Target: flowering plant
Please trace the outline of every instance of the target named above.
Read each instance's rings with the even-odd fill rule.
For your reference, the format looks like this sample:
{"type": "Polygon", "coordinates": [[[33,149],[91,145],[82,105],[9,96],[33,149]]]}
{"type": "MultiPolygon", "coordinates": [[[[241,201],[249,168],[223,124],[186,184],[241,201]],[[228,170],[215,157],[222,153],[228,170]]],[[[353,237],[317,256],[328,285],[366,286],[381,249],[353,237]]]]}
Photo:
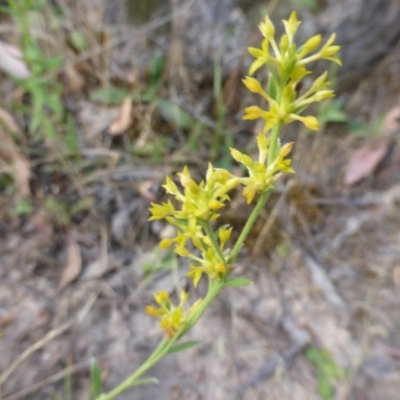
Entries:
{"type": "Polygon", "coordinates": [[[279,136],[282,126],[298,120],[311,130],[318,130],[318,121],[313,115],[302,115],[310,104],[331,98],[334,94],[327,79],[327,71],[315,79],[309,89],[300,95],[299,83],[312,72],[307,69],[310,63],[323,59],[342,65],[340,59],[336,56],[341,47],[334,44],[335,33],[321,47],[322,35],[315,35],[298,47],[293,39],[300,24],[294,11],[288,20],[283,21],[285,31],[278,43],[275,39],[275,28],[267,15],[259,27],[263,39],[260,48],[249,48],[249,52],[255,59],[250,66],[249,75],[242,81],[248,90],[263,97],[268,103],[267,111],[255,105],[246,108],[244,118],[249,120],[258,119],[264,120],[263,130],[257,136],[258,158],[254,159],[249,155],[232,148],[231,155],[239,163],[243,164],[248,172],[246,177],[237,176],[224,169],[216,168],[209,164],[204,180],[198,183],[192,178],[187,166],[178,175],[181,188],[168,176],[163,189],[175,199],[159,204],[152,204],[150,220],[165,219],[176,228],[176,236],[161,240],[161,248],[173,247],[175,253],[190,260],[188,275],[191,279],[195,288],[203,277],[207,279],[208,289],[206,296],[187,307],[188,293],[181,291],[179,304],[174,305],[166,291],[159,291],[153,296],[157,306],[146,306],[146,313],[160,320],[160,325],[165,334],[159,345],[141,367],[112,391],[98,396],[97,400],[111,400],[130,387],[155,381],[139,378],[168,353],[188,346],[176,344],[196,323],[220,291],[226,286],[241,287],[251,283],[247,278],[232,276],[234,271],[232,265],[260,212],[274,189],[276,181],[285,173],[294,173],[289,156],[293,143],[282,145],[279,136]],[[218,226],[219,212],[230,200],[229,193],[240,186],[247,203],[258,201],[232,248],[227,246],[232,233],[232,226],[218,226]],[[265,89],[252,75],[264,65],[268,69],[268,84],[265,89]]]}

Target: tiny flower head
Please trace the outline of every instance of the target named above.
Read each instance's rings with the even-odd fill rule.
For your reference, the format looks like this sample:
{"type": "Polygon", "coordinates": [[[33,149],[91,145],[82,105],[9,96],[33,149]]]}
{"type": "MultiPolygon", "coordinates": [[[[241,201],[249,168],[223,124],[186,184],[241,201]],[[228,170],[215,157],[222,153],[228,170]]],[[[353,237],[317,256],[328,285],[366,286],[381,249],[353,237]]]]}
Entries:
{"type": "Polygon", "coordinates": [[[294,37],[301,22],[297,20],[297,16],[296,12],[293,11],[290,16],[288,20],[283,20],[283,23],[285,27],[285,30],[289,39],[290,43],[292,43],[294,37]]]}
{"type": "Polygon", "coordinates": [[[319,46],[322,40],[322,36],[319,34],[317,34],[306,41],[304,45],[300,48],[299,53],[299,58],[303,58],[306,55],[316,50],[319,46]]]}
{"type": "Polygon", "coordinates": [[[244,109],[245,113],[245,114],[243,117],[244,120],[251,120],[261,118],[264,116],[265,116],[265,111],[260,108],[261,107],[255,106],[250,106],[244,109]]]}
{"type": "Polygon", "coordinates": [[[248,90],[254,93],[260,94],[262,96],[269,102],[273,102],[273,101],[269,95],[265,92],[260,83],[257,79],[247,76],[246,78],[242,80],[244,84],[248,90]]]}
{"type": "Polygon", "coordinates": [[[171,202],[169,201],[165,203],[163,203],[160,205],[151,202],[151,206],[150,210],[151,216],[148,221],[151,221],[159,219],[163,219],[175,213],[175,209],[171,202]]]}
{"type": "Polygon", "coordinates": [[[159,307],[149,306],[145,308],[146,313],[160,319],[160,326],[165,332],[168,338],[172,338],[182,326],[197,306],[199,302],[197,302],[190,308],[185,310],[184,307],[188,299],[188,293],[181,291],[179,304],[176,307],[172,302],[167,291],[160,291],[154,294],[154,299],[159,307]]]}
{"type": "Polygon", "coordinates": [[[273,39],[273,38],[275,34],[275,29],[273,24],[268,16],[266,16],[264,21],[261,24],[260,22],[259,28],[262,35],[266,38],[270,40],[273,39]]]}
{"type": "Polygon", "coordinates": [[[289,117],[289,118],[293,120],[297,120],[303,123],[308,129],[316,131],[320,128],[319,127],[318,121],[315,117],[311,116],[302,116],[294,114],[290,114],[289,117]]]}
{"type": "Polygon", "coordinates": [[[248,48],[248,50],[252,56],[256,58],[256,59],[251,65],[249,69],[249,74],[252,75],[261,67],[267,63],[270,59],[269,47],[269,43],[268,39],[264,39],[261,44],[261,49],[255,48],[248,48]]]}
{"type": "Polygon", "coordinates": [[[227,228],[223,227],[221,227],[218,231],[219,241],[220,239],[220,245],[221,249],[224,249],[226,243],[229,239],[231,235],[232,231],[232,227],[227,228]]]}

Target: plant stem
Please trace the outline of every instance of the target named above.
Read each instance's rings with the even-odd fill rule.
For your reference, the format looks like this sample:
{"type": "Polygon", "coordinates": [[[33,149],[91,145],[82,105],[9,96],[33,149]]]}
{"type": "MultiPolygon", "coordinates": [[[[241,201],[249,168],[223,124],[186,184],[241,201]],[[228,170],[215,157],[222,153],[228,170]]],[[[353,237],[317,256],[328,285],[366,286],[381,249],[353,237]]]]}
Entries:
{"type": "Polygon", "coordinates": [[[125,391],[129,388],[133,386],[136,380],[143,374],[160,360],[165,354],[163,354],[166,347],[170,348],[168,339],[164,337],[157,347],[145,362],[130,376],[111,391],[109,393],[103,394],[95,400],[109,400],[113,399],[117,396],[125,391]]]}
{"type": "Polygon", "coordinates": [[[234,262],[239,252],[253,225],[257,219],[261,211],[269,197],[269,196],[272,191],[272,189],[262,193],[255,208],[253,210],[243,229],[232,250],[229,255],[228,262],[230,264],[234,262]]]}
{"type": "Polygon", "coordinates": [[[188,329],[183,332],[185,333],[193,326],[194,326],[199,319],[203,314],[213,300],[223,288],[225,286],[225,282],[221,280],[215,281],[209,281],[209,285],[207,294],[205,298],[201,302],[194,313],[187,322],[188,326],[189,325],[188,329]]]}
{"type": "Polygon", "coordinates": [[[178,340],[194,326],[198,320],[203,314],[213,300],[223,288],[225,283],[222,281],[210,281],[208,291],[206,297],[201,302],[195,312],[176,333],[171,339],[164,337],[158,346],[143,364],[130,376],[124,381],[108,393],[102,395],[95,400],[111,400],[128,389],[134,386],[138,379],[146,372],[161,360],[166,355],[177,340],[178,340]]]}
{"type": "MultiPolygon", "coordinates": [[[[232,250],[230,254],[228,260],[229,265],[234,262],[241,248],[251,229],[258,217],[261,211],[274,188],[271,188],[262,193],[256,206],[253,210],[243,229],[232,250]]],[[[278,155],[279,149],[279,134],[281,129],[281,125],[277,125],[273,127],[271,135],[271,140],[268,154],[267,167],[269,167],[275,160],[278,155]]]]}
{"type": "Polygon", "coordinates": [[[273,127],[271,135],[271,139],[268,154],[267,167],[269,167],[275,160],[278,155],[279,149],[279,134],[281,129],[281,125],[277,125],[273,127]]]}
{"type": "Polygon", "coordinates": [[[227,267],[227,262],[225,257],[223,254],[215,236],[215,234],[211,227],[209,222],[205,221],[202,225],[213,246],[214,249],[218,255],[222,263],[227,267]]]}

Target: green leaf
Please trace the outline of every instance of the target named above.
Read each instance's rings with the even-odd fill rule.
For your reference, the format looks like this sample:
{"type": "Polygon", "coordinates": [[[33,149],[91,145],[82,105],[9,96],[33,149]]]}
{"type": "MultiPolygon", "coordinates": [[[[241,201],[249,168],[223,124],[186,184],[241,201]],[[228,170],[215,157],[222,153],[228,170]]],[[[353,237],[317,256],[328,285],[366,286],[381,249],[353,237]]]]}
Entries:
{"type": "Polygon", "coordinates": [[[268,82],[268,87],[267,91],[269,95],[272,99],[276,100],[277,96],[277,83],[275,77],[270,72],[268,82]]]}
{"type": "Polygon", "coordinates": [[[165,65],[165,59],[163,55],[156,55],[152,60],[150,68],[150,80],[148,88],[142,93],[142,101],[149,101],[153,100],[159,89],[161,85],[162,81],[162,75],[165,65]]]}
{"type": "Polygon", "coordinates": [[[191,340],[193,341],[188,341],[178,344],[172,346],[168,352],[168,354],[177,353],[198,345],[203,344],[203,342],[195,340],[191,340]]]}
{"type": "Polygon", "coordinates": [[[190,114],[185,111],[179,106],[171,101],[159,98],[155,101],[161,114],[166,120],[178,126],[183,129],[189,129],[194,125],[194,121],[190,114]]]}
{"type": "Polygon", "coordinates": [[[18,217],[24,215],[30,214],[31,213],[33,209],[32,204],[30,200],[25,200],[21,199],[16,202],[11,212],[14,216],[18,217]]]}
{"type": "Polygon", "coordinates": [[[0,13],[3,13],[13,15],[14,13],[14,12],[11,8],[1,5],[0,6],[0,13]]]}
{"type": "Polygon", "coordinates": [[[236,277],[228,280],[225,284],[226,286],[235,287],[244,287],[249,285],[252,284],[252,280],[251,282],[249,279],[241,277],[236,277]]]}
{"type": "Polygon", "coordinates": [[[48,94],[44,94],[44,101],[48,108],[52,110],[54,113],[57,120],[61,119],[64,113],[64,107],[62,103],[59,99],[56,93],[50,93],[48,94]]]}
{"type": "Polygon", "coordinates": [[[130,386],[130,387],[134,387],[142,385],[152,384],[157,384],[159,383],[158,379],[157,379],[153,377],[149,378],[145,378],[139,379],[133,382],[130,386]]]}
{"type": "Polygon", "coordinates": [[[90,372],[90,383],[91,393],[94,398],[98,398],[101,394],[102,390],[102,383],[101,372],[100,367],[98,362],[94,357],[91,361],[90,372]]]}
{"type": "Polygon", "coordinates": [[[92,90],[89,94],[89,99],[93,102],[106,104],[111,105],[120,105],[123,101],[129,94],[129,91],[111,86],[110,87],[92,90]]]}
{"type": "Polygon", "coordinates": [[[31,94],[32,94],[33,112],[32,111],[33,116],[30,122],[29,128],[30,134],[35,134],[39,128],[42,122],[44,116],[43,112],[44,98],[44,94],[42,90],[39,86],[33,86],[31,94]]]}
{"type": "Polygon", "coordinates": [[[72,117],[69,115],[67,115],[66,127],[65,134],[63,138],[63,143],[66,150],[70,153],[74,153],[78,152],[79,148],[78,135],[77,137],[76,131],[72,117]]]}
{"type": "Polygon", "coordinates": [[[323,399],[326,400],[332,400],[334,394],[334,390],[329,380],[325,377],[321,378],[320,376],[317,388],[318,392],[323,399]]]}
{"type": "Polygon", "coordinates": [[[63,61],[62,57],[55,57],[51,58],[48,58],[40,61],[43,68],[48,71],[49,70],[55,69],[61,67],[63,61]]]}
{"type": "Polygon", "coordinates": [[[324,123],[334,122],[335,123],[344,123],[348,121],[348,117],[346,113],[342,109],[343,106],[341,100],[332,100],[322,105],[321,106],[319,112],[320,115],[319,120],[324,123]]]}
{"type": "Polygon", "coordinates": [[[73,203],[73,204],[70,209],[69,213],[71,217],[72,217],[79,213],[93,208],[95,202],[95,198],[90,196],[86,197],[84,197],[73,203]]]}
{"type": "Polygon", "coordinates": [[[75,30],[71,32],[68,36],[68,41],[72,47],[76,50],[80,52],[85,50],[88,48],[88,44],[86,39],[84,35],[80,32],[75,30]]]}
{"type": "Polygon", "coordinates": [[[293,9],[300,10],[305,8],[308,9],[310,11],[314,12],[318,10],[319,6],[319,4],[317,0],[291,0],[291,4],[293,9]]]}

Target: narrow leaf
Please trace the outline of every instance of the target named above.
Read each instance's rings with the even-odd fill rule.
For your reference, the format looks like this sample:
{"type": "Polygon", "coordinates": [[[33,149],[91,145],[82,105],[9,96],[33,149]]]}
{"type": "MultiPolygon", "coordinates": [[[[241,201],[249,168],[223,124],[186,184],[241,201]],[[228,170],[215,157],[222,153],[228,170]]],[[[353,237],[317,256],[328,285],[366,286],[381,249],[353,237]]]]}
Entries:
{"type": "Polygon", "coordinates": [[[180,352],[192,347],[202,344],[203,344],[203,342],[194,340],[190,341],[188,341],[178,344],[172,346],[168,352],[168,354],[180,352]]]}
{"type": "Polygon", "coordinates": [[[139,379],[133,382],[130,386],[133,387],[150,384],[158,384],[159,382],[157,378],[151,377],[152,378],[147,378],[139,379]]]}
{"type": "Polygon", "coordinates": [[[229,279],[225,284],[226,286],[235,287],[243,287],[252,284],[252,280],[251,282],[249,279],[241,277],[234,277],[236,278],[229,279]]]}
{"type": "Polygon", "coordinates": [[[94,357],[91,362],[90,375],[90,380],[91,394],[92,394],[94,398],[98,398],[101,394],[102,390],[102,383],[101,372],[100,367],[98,362],[94,357]]]}
{"type": "Polygon", "coordinates": [[[162,99],[157,99],[156,103],[161,114],[166,120],[174,124],[183,129],[189,129],[194,125],[194,121],[190,114],[185,111],[180,107],[176,104],[168,100],[162,99]]]}

